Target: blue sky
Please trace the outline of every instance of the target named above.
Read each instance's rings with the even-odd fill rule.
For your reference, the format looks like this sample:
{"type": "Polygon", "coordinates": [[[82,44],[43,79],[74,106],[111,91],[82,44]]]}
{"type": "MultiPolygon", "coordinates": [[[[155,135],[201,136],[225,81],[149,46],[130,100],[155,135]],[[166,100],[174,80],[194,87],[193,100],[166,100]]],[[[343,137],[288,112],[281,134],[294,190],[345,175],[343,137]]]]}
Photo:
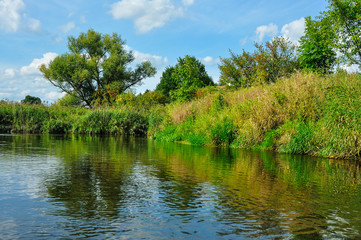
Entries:
{"type": "Polygon", "coordinates": [[[217,83],[219,76],[219,71],[217,65],[220,57],[229,57],[229,49],[237,53],[244,49],[253,52],[253,42],[265,42],[275,36],[284,36],[296,43],[304,30],[304,17],[309,16],[314,17],[326,9],[327,0],[300,0],[296,1],[284,0],[161,0],[109,0],[101,1],[79,0],[0,0],[0,99],[21,100],[27,95],[37,96],[46,101],[52,102],[61,97],[62,93],[43,78],[38,69],[39,65],[43,63],[47,64],[58,55],[67,52],[67,36],[75,36],[91,28],[102,33],[118,33],[126,42],[128,48],[134,51],[137,63],[149,59],[157,68],[158,73],[155,77],[143,80],[143,85],[135,89],[138,93],[149,89],[153,90],[156,86],[163,71],[166,66],[175,64],[178,58],[188,54],[196,57],[204,63],[209,74],[217,83]]]}

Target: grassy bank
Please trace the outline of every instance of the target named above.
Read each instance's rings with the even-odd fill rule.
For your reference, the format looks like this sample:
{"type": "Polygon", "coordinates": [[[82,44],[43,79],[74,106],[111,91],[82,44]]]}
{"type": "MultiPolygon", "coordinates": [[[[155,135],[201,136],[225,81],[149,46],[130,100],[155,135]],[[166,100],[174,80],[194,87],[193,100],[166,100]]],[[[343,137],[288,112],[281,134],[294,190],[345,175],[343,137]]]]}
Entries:
{"type": "Polygon", "coordinates": [[[91,109],[78,107],[76,108],[56,106],[56,105],[47,107],[40,105],[32,105],[13,103],[2,101],[0,104],[0,131],[4,133],[42,133],[61,134],[65,133],[78,134],[101,134],[124,135],[146,135],[149,128],[149,122],[157,109],[151,111],[148,109],[139,109],[132,107],[103,108],[91,109]]]}
{"type": "Polygon", "coordinates": [[[56,105],[46,107],[42,105],[30,105],[0,101],[0,131],[5,132],[38,133],[106,134],[147,135],[160,141],[181,142],[197,145],[205,145],[235,147],[259,150],[269,150],[286,153],[303,154],[326,157],[345,158],[353,159],[360,158],[361,144],[361,76],[357,74],[340,74],[324,77],[312,74],[296,74],[290,78],[281,80],[273,84],[236,90],[213,87],[198,90],[196,99],[190,102],[182,103],[172,103],[167,105],[145,104],[125,94],[126,101],[122,98],[118,105],[111,108],[98,108],[94,109],[63,107],[56,105]]]}
{"type": "Polygon", "coordinates": [[[360,158],[361,144],[361,75],[339,74],[323,77],[312,74],[296,74],[290,78],[281,80],[274,84],[233,91],[219,91],[207,94],[203,97],[188,103],[180,104],[172,104],[167,107],[167,113],[158,131],[155,132],[154,137],[159,140],[184,142],[192,144],[239,147],[248,149],[269,150],[286,153],[303,154],[326,157],[347,158],[360,158]]]}

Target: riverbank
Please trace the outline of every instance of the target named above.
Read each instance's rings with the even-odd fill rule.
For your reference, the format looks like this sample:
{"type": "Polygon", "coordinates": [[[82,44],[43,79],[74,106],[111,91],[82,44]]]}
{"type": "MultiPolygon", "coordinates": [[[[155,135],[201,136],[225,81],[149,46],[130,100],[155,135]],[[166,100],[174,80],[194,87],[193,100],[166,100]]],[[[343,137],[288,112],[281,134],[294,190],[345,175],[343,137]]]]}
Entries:
{"type": "Polygon", "coordinates": [[[323,157],[355,159],[360,158],[361,142],[361,76],[356,74],[337,74],[325,77],[309,74],[296,74],[290,78],[280,80],[276,83],[269,85],[231,91],[222,91],[210,94],[200,99],[184,104],[172,104],[167,107],[167,118],[154,135],[156,139],[168,141],[181,141],[199,145],[209,145],[226,146],[260,150],[270,150],[283,153],[304,154],[323,157]]]}
{"type": "Polygon", "coordinates": [[[337,74],[325,77],[312,74],[296,74],[289,78],[280,80],[276,83],[269,85],[236,90],[213,87],[199,90],[196,99],[190,102],[161,105],[144,106],[140,104],[128,104],[115,106],[111,108],[100,108],[94,109],[62,107],[54,105],[47,107],[40,105],[26,105],[1,101],[0,106],[0,129],[4,132],[41,133],[102,134],[146,135],[160,141],[181,142],[197,145],[209,145],[261,150],[268,150],[285,153],[302,154],[333,158],[359,159],[361,150],[361,76],[357,74],[337,74]]]}

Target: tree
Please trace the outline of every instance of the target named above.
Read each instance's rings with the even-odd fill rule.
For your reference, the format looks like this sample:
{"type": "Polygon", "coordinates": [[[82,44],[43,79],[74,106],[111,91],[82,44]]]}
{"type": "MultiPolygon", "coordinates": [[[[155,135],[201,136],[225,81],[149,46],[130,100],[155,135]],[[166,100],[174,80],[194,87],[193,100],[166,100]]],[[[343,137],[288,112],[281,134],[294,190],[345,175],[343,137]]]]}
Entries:
{"type": "Polygon", "coordinates": [[[342,53],[343,60],[344,60],[350,64],[356,64],[361,65],[361,0],[329,0],[328,11],[325,11],[321,16],[321,18],[325,18],[329,20],[332,24],[333,29],[334,33],[337,37],[334,42],[334,46],[342,53]]]}
{"type": "Polygon", "coordinates": [[[305,34],[300,40],[300,45],[298,49],[299,55],[299,59],[301,67],[307,69],[325,74],[332,71],[332,69],[336,62],[336,54],[333,47],[333,43],[336,37],[332,29],[331,25],[331,21],[327,18],[316,20],[312,20],[311,17],[306,17],[306,25],[305,34]]]}
{"type": "Polygon", "coordinates": [[[41,104],[41,99],[39,97],[35,97],[33,96],[27,95],[23,101],[22,99],[22,103],[28,104],[32,104],[36,105],[41,104]]]}
{"type": "Polygon", "coordinates": [[[131,51],[127,51],[124,46],[125,42],[115,32],[111,35],[99,33],[89,29],[87,33],[81,33],[77,38],[73,37],[68,37],[68,46],[69,52],[56,57],[48,66],[42,65],[40,69],[46,79],[55,86],[67,93],[81,99],[87,106],[92,107],[95,102],[100,103],[107,103],[111,104],[115,99],[115,95],[123,92],[141,83],[144,78],[150,77],[155,75],[156,69],[147,61],[136,66],[134,70],[131,69],[130,65],[135,59],[131,51]]]}
{"type": "Polygon", "coordinates": [[[288,76],[298,68],[298,61],[294,45],[285,38],[277,37],[270,41],[265,43],[265,45],[255,43],[256,50],[254,53],[250,53],[243,50],[242,54],[238,55],[230,51],[232,57],[222,59],[219,68],[221,72],[220,81],[221,85],[230,85],[236,87],[249,87],[254,85],[274,82],[279,78],[288,76]]]}
{"type": "Polygon", "coordinates": [[[242,54],[238,55],[234,53],[230,50],[231,58],[221,58],[221,62],[219,66],[218,66],[221,72],[220,81],[220,85],[229,85],[235,87],[247,87],[251,86],[255,83],[257,79],[256,62],[252,54],[243,50],[242,54]]]}
{"type": "Polygon", "coordinates": [[[256,65],[258,75],[262,83],[267,83],[276,82],[279,78],[286,77],[295,72],[298,67],[298,61],[296,51],[296,46],[291,42],[287,39],[283,37],[275,37],[273,40],[266,42],[264,46],[261,44],[255,44],[256,50],[254,56],[257,66],[256,65]]]}
{"type": "Polygon", "coordinates": [[[208,75],[203,64],[193,56],[186,55],[184,58],[178,58],[177,64],[173,67],[169,67],[163,72],[161,80],[156,89],[162,91],[164,95],[169,96],[174,100],[187,101],[192,99],[195,95],[197,89],[210,85],[214,85],[212,78],[208,75]]]}
{"type": "Polygon", "coordinates": [[[170,94],[170,91],[174,90],[177,88],[177,84],[175,79],[171,77],[174,71],[174,67],[170,66],[165,69],[165,70],[162,74],[161,78],[160,79],[160,83],[157,85],[156,90],[162,92],[165,96],[169,98],[170,94]]]}

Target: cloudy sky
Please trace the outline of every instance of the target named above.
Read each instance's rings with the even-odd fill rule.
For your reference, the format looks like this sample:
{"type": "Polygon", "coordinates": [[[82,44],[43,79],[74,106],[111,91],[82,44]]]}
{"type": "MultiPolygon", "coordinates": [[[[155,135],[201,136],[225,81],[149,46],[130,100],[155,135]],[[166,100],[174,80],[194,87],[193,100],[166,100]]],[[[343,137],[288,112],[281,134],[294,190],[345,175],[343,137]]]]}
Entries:
{"type": "Polygon", "coordinates": [[[126,42],[128,48],[133,50],[137,63],[149,59],[157,68],[159,73],[153,78],[144,80],[144,84],[136,89],[138,93],[148,89],[153,90],[159,81],[160,76],[166,66],[175,64],[178,57],[182,57],[188,54],[196,57],[204,63],[209,74],[213,77],[214,81],[218,81],[219,73],[217,65],[220,57],[229,57],[229,49],[237,53],[244,49],[253,52],[253,43],[270,40],[273,36],[284,36],[295,42],[302,36],[304,29],[304,16],[316,16],[327,7],[327,0],[300,0],[296,1],[284,0],[119,0],[105,0],[101,1],[79,0],[0,0],[0,99],[21,100],[27,95],[37,96],[44,100],[52,102],[61,97],[62,93],[43,78],[38,69],[41,64],[48,63],[57,56],[67,52],[67,36],[75,36],[91,28],[102,33],[118,33],[126,42]]]}

